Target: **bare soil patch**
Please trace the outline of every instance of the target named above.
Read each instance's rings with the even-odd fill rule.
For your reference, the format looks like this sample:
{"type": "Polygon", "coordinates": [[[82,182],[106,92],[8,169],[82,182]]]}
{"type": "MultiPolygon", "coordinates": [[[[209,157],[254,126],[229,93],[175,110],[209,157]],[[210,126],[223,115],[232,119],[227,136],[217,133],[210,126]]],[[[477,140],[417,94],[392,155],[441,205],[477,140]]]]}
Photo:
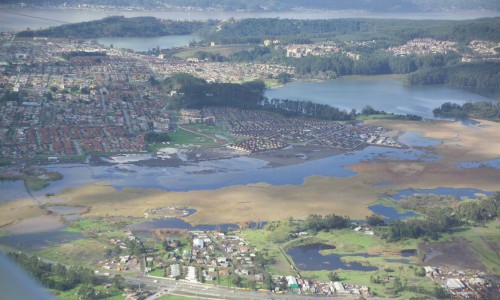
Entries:
{"type": "Polygon", "coordinates": [[[424,264],[428,265],[452,268],[459,270],[466,270],[464,269],[477,270],[487,272],[487,269],[480,260],[477,254],[470,249],[470,244],[471,242],[463,238],[454,238],[451,242],[428,243],[419,244],[419,249],[425,253],[424,264]]]}

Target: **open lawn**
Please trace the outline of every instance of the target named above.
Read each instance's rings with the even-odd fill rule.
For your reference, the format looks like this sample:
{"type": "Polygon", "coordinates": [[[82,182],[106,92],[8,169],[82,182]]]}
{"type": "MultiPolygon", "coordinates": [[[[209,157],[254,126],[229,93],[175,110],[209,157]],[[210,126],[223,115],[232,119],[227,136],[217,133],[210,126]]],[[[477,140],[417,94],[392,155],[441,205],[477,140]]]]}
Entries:
{"type": "MultiPolygon", "coordinates": [[[[101,296],[99,299],[118,300],[122,300],[126,298],[123,296],[124,292],[113,288],[107,289],[100,285],[98,286],[94,286],[94,289],[99,292],[101,296]]],[[[65,300],[78,300],[81,298],[76,294],[81,286],[77,286],[77,287],[71,290],[65,291],[60,291],[50,290],[58,299],[65,300]]]]}
{"type": "Polygon", "coordinates": [[[170,138],[170,146],[175,147],[179,147],[183,145],[193,144],[197,145],[201,144],[205,146],[214,144],[214,140],[208,137],[180,128],[176,131],[168,134],[170,138]]]}
{"type": "Polygon", "coordinates": [[[264,253],[267,252],[267,257],[275,262],[268,266],[268,271],[272,274],[290,274],[294,273],[290,266],[290,264],[287,259],[280,245],[273,243],[266,239],[266,231],[262,230],[257,230],[247,229],[242,232],[243,238],[253,247],[258,251],[260,251],[264,253]]]}
{"type": "Polygon", "coordinates": [[[60,244],[56,246],[37,252],[36,255],[54,261],[70,265],[86,265],[93,266],[94,262],[105,259],[105,250],[111,247],[97,240],[89,238],[82,238],[84,239],[75,240],[68,243],[60,244]]]}

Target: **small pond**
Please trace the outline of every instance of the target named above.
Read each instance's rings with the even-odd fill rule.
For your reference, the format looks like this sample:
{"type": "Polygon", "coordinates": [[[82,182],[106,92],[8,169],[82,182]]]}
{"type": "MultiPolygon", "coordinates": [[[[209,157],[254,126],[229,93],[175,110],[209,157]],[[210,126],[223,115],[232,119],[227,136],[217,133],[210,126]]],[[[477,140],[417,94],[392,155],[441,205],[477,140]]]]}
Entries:
{"type": "Polygon", "coordinates": [[[383,216],[387,219],[392,220],[398,220],[415,217],[418,217],[419,215],[413,212],[409,211],[404,212],[400,212],[393,207],[380,204],[376,204],[378,205],[373,205],[368,207],[371,211],[375,213],[383,216]]]}
{"type": "Polygon", "coordinates": [[[356,256],[371,257],[366,254],[341,254],[343,255],[336,254],[322,255],[319,251],[331,249],[335,247],[321,243],[312,244],[296,247],[289,250],[287,252],[300,270],[306,271],[329,270],[334,270],[341,269],[345,270],[368,271],[378,270],[378,268],[370,266],[365,266],[357,262],[343,262],[341,257],[352,256],[356,256]]]}

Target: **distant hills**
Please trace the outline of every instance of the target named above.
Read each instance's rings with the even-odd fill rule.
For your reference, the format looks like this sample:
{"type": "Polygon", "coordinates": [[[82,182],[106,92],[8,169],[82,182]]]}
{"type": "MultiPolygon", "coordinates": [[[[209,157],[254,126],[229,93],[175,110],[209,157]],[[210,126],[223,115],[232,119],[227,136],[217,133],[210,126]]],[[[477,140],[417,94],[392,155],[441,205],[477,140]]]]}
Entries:
{"type": "Polygon", "coordinates": [[[101,37],[146,37],[190,34],[198,30],[203,26],[205,26],[209,23],[194,21],[162,21],[153,17],[142,17],[126,18],[122,16],[112,16],[100,20],[62,25],[41,30],[33,31],[25,31],[18,33],[18,37],[30,37],[35,36],[57,38],[74,38],[81,39],[101,37]]]}
{"type": "MultiPolygon", "coordinates": [[[[489,10],[500,11],[500,3],[496,0],[387,0],[24,0],[23,4],[27,5],[44,6],[56,6],[63,5],[72,7],[76,7],[84,5],[101,6],[130,7],[149,9],[160,8],[170,8],[174,7],[183,8],[212,9],[226,10],[269,11],[292,10],[296,9],[337,10],[363,10],[377,12],[436,12],[466,10],[489,10]]],[[[5,0],[1,3],[6,4],[20,5],[18,0],[5,0]]]]}

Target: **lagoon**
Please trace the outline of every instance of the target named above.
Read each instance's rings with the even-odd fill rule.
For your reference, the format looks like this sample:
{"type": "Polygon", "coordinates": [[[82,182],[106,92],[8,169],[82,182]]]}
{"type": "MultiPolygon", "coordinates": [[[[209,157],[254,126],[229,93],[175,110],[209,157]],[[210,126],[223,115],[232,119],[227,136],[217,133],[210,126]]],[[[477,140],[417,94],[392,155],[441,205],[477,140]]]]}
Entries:
{"type": "Polygon", "coordinates": [[[359,112],[364,106],[369,105],[378,110],[383,110],[390,113],[403,114],[415,114],[427,118],[433,118],[432,110],[447,102],[463,104],[469,101],[475,102],[480,101],[493,101],[495,100],[468,91],[439,85],[425,86],[408,86],[393,76],[371,76],[369,77],[346,77],[338,79],[315,82],[296,81],[281,87],[267,90],[265,94],[269,99],[276,98],[307,101],[330,105],[348,111],[355,109],[359,112]]]}
{"type": "MultiPolygon", "coordinates": [[[[151,167],[132,164],[128,163],[111,165],[68,164],[52,165],[44,167],[49,171],[59,172],[64,176],[63,180],[51,182],[50,186],[38,191],[33,191],[34,196],[43,197],[47,193],[59,193],[65,188],[105,182],[119,190],[126,188],[143,188],[176,191],[203,190],[212,190],[235,185],[253,184],[262,182],[273,185],[298,185],[303,184],[306,178],[312,176],[342,177],[343,178],[353,176],[357,174],[346,166],[356,164],[364,161],[405,160],[433,161],[439,159],[439,157],[418,149],[398,149],[370,146],[361,150],[294,165],[271,168],[266,161],[246,156],[233,158],[199,162],[175,167],[151,167]],[[210,172],[210,176],[202,175],[210,172]]],[[[11,199],[0,194],[0,202],[11,199]]],[[[5,188],[9,189],[8,182],[4,182],[5,188]]]]}

